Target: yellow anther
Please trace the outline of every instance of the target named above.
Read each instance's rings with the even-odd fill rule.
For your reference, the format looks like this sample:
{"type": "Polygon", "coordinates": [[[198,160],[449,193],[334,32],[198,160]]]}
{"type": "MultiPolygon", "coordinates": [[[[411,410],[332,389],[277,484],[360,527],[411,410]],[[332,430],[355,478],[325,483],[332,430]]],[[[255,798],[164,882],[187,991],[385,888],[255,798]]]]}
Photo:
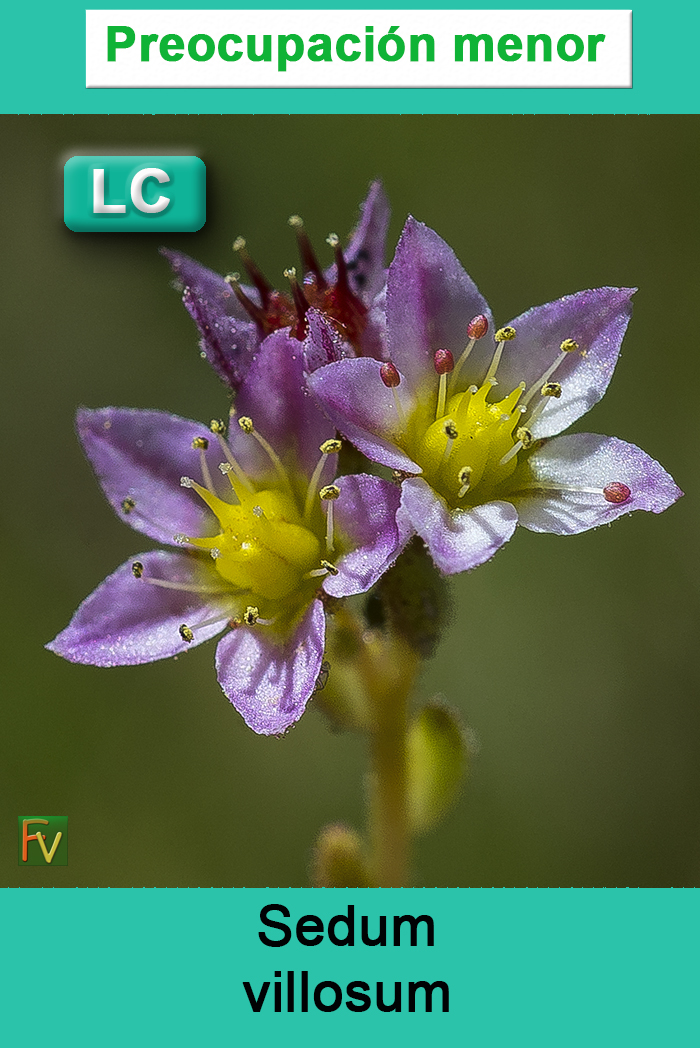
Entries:
{"type": "Polygon", "coordinates": [[[243,614],[243,622],[248,626],[252,626],[256,624],[259,618],[259,609],[255,606],[248,606],[243,614]]]}
{"type": "Polygon", "coordinates": [[[323,559],[321,562],[321,567],[325,569],[328,573],[334,576],[338,576],[339,572],[336,566],[327,560],[323,559]]]}
{"type": "Polygon", "coordinates": [[[563,352],[568,353],[576,351],[579,347],[579,343],[570,338],[563,340],[560,346],[560,350],[563,352]]]}
{"type": "Polygon", "coordinates": [[[533,436],[530,430],[525,427],[519,427],[515,433],[516,439],[521,443],[523,448],[528,449],[532,444],[533,440],[533,436]]]}
{"type": "Polygon", "coordinates": [[[246,247],[246,241],[244,237],[238,236],[233,243],[233,249],[236,253],[240,251],[246,247]]]}
{"type": "Polygon", "coordinates": [[[134,561],[132,564],[132,573],[136,579],[143,577],[144,567],[141,561],[134,561]]]}
{"type": "Polygon", "coordinates": [[[194,634],[191,628],[185,624],[182,624],[179,628],[179,633],[183,641],[189,644],[194,640],[194,634]]]}
{"type": "Polygon", "coordinates": [[[333,501],[338,499],[340,495],[340,490],[337,485],[332,484],[323,487],[319,492],[320,499],[326,501],[333,501]]]}
{"type": "Polygon", "coordinates": [[[252,419],[247,416],[241,416],[238,420],[238,424],[243,431],[248,434],[252,433],[254,428],[252,419]]]}
{"type": "Polygon", "coordinates": [[[320,445],[320,451],[326,455],[340,452],[342,445],[342,441],[338,439],[329,439],[320,445]]]}
{"type": "Polygon", "coordinates": [[[458,436],[458,431],[453,421],[449,419],[444,425],[443,429],[446,436],[451,440],[456,440],[458,436]]]}
{"type": "Polygon", "coordinates": [[[296,267],[288,267],[283,272],[284,277],[290,281],[295,280],[296,278],[296,267]]]}
{"type": "Polygon", "coordinates": [[[129,514],[136,506],[136,502],[132,497],[128,496],[122,500],[121,505],[122,510],[125,514],[129,514]]]}
{"type": "Polygon", "coordinates": [[[239,272],[231,272],[233,273],[226,274],[224,278],[225,282],[230,286],[235,284],[239,284],[241,278],[239,272]]]}
{"type": "Polygon", "coordinates": [[[496,342],[503,342],[513,340],[516,336],[516,330],[510,326],[506,326],[496,331],[494,338],[496,342]]]}
{"type": "Polygon", "coordinates": [[[466,466],[459,470],[457,478],[461,485],[468,484],[472,473],[473,472],[472,467],[466,466]]]}
{"type": "Polygon", "coordinates": [[[553,382],[547,382],[542,387],[540,392],[543,397],[549,397],[560,398],[562,394],[562,387],[559,383],[553,382]]]}
{"type": "Polygon", "coordinates": [[[303,220],[299,215],[295,214],[289,217],[288,222],[289,226],[293,228],[299,228],[303,226],[303,220]]]}
{"type": "Polygon", "coordinates": [[[192,442],[192,448],[195,449],[207,450],[209,446],[209,442],[206,438],[202,437],[195,437],[192,442]]]}
{"type": "Polygon", "coordinates": [[[211,432],[215,434],[224,435],[226,431],[226,425],[224,421],[220,419],[212,419],[209,426],[211,432]]]}
{"type": "Polygon", "coordinates": [[[334,233],[330,233],[326,239],[326,243],[330,246],[334,248],[338,246],[339,242],[339,237],[334,233]]]}

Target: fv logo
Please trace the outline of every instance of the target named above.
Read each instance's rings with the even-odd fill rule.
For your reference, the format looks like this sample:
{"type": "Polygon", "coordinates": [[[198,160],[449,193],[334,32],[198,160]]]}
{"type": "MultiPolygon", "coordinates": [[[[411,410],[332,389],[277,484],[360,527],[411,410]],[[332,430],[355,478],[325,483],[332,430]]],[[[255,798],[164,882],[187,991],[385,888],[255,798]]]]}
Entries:
{"type": "Polygon", "coordinates": [[[56,866],[67,866],[67,816],[20,817],[18,819],[19,849],[19,865],[40,866],[48,864],[56,866]]]}

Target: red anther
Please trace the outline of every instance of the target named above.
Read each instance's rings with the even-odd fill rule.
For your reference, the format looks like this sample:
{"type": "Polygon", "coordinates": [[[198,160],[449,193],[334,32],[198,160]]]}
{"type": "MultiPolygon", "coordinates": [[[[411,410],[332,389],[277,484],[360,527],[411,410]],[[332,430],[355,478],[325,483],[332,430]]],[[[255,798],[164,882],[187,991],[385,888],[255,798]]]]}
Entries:
{"type": "Polygon", "coordinates": [[[472,319],[467,326],[467,334],[470,339],[478,340],[484,336],[488,329],[488,320],[486,316],[482,314],[479,314],[472,319]]]}
{"type": "Polygon", "coordinates": [[[615,504],[621,504],[626,502],[631,496],[631,491],[629,487],[623,483],[619,482],[612,482],[603,489],[603,494],[606,501],[615,504]]]}
{"type": "Polygon", "coordinates": [[[380,375],[384,384],[388,388],[392,388],[396,387],[400,384],[401,380],[400,374],[395,366],[392,362],[386,362],[381,365],[380,371],[380,375]]]}
{"type": "Polygon", "coordinates": [[[434,355],[434,362],[435,370],[438,375],[448,374],[454,370],[454,360],[453,355],[449,350],[443,349],[438,349],[434,355]]]}

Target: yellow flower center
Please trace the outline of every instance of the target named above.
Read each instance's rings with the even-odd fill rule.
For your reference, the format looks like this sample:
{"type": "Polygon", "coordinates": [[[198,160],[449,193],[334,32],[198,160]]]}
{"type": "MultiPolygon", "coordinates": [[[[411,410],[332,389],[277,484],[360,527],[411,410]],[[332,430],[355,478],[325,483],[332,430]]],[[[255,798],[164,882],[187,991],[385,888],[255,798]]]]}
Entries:
{"type": "Polygon", "coordinates": [[[488,500],[496,488],[511,476],[517,465],[517,453],[502,461],[516,445],[523,411],[517,406],[525,385],[519,386],[503,399],[492,403],[486,400],[495,383],[489,379],[479,388],[473,386],[465,392],[455,394],[447,400],[445,413],[417,435],[409,452],[422,469],[427,482],[445,498],[452,507],[470,505],[488,500]]]}

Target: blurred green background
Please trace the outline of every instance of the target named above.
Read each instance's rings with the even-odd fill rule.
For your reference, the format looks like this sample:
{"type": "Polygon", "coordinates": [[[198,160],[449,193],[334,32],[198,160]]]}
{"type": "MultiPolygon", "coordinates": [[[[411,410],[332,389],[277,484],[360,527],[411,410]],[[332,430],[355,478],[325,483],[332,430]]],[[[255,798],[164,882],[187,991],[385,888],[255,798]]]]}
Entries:
{"type": "Polygon", "coordinates": [[[348,234],[370,179],[382,177],[393,206],[388,259],[409,211],[448,240],[503,323],[526,308],[581,289],[609,284],[639,286],[633,318],[610,392],[577,429],[617,435],[641,445],[668,468],[688,495],[661,517],[637,513],[608,528],[567,539],[521,532],[493,561],[457,582],[454,620],[435,659],[425,666],[419,698],[440,693],[462,713],[473,747],[471,777],[450,817],[415,849],[414,883],[432,886],[694,886],[700,864],[700,712],[698,680],[698,473],[693,402],[700,380],[696,330],[700,242],[697,187],[700,125],[696,117],[500,117],[35,116],[0,118],[3,198],[2,416],[7,463],[3,502],[2,719],[0,730],[0,885],[152,886],[306,885],[312,841],[321,824],[338,818],[362,827],[365,748],[359,737],[332,733],[314,705],[284,740],[252,735],[217,687],[211,642],[174,661],[110,671],[71,665],[42,649],[100,580],[144,544],[105,504],[73,434],[73,415],[78,404],[155,407],[206,420],[225,411],[226,393],[199,354],[194,331],[151,234],[74,234],[62,223],[62,164],[70,154],[196,152],[208,165],[208,220],[202,232],[162,238],[223,273],[235,268],[231,239],[243,233],[255,258],[275,280],[297,256],[287,217],[300,212],[327,262],[326,233],[348,234]],[[69,815],[69,865],[17,870],[17,815],[69,815]]]}

